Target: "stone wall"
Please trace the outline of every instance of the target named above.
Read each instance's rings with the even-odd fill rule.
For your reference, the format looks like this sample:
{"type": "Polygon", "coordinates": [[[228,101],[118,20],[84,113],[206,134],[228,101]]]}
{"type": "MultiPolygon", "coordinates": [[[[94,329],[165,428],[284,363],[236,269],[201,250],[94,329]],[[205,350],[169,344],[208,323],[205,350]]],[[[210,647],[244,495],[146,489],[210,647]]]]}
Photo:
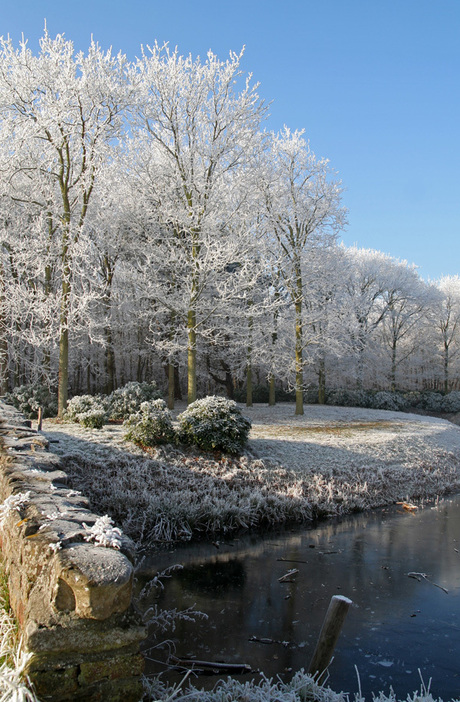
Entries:
{"type": "Polygon", "coordinates": [[[43,435],[31,429],[30,424],[16,410],[0,401],[0,546],[9,584],[11,604],[19,624],[25,650],[31,653],[27,672],[40,699],[55,702],[74,700],[114,702],[138,702],[142,696],[141,676],[144,662],[138,648],[147,633],[133,609],[131,600],[132,594],[134,549],[129,539],[122,537],[120,548],[102,547],[87,541],[89,528],[97,522],[98,516],[90,511],[88,499],[69,488],[67,474],[61,470],[59,457],[48,452],[48,443],[43,435]]]}

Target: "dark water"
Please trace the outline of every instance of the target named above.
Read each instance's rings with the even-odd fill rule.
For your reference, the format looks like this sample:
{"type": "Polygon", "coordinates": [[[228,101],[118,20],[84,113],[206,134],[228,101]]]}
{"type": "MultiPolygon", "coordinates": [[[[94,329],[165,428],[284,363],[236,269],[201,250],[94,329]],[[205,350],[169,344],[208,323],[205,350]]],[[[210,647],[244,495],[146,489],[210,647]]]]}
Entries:
{"type": "MultiPolygon", "coordinates": [[[[397,507],[323,523],[318,528],[272,533],[263,537],[245,537],[220,543],[219,549],[210,544],[193,544],[150,557],[144,569],[152,574],[178,562],[185,567],[165,583],[165,590],[155,601],[164,609],[194,607],[210,616],[204,621],[180,623],[173,636],[177,656],[206,660],[247,663],[268,676],[288,680],[296,670],[308,666],[331,596],[335,594],[345,595],[353,601],[335,651],[328,684],[334,691],[358,692],[357,667],[363,692],[370,700],[372,691],[388,691],[391,686],[400,698],[420,688],[419,668],[426,686],[430,678],[433,697],[442,697],[446,701],[460,694],[460,496],[420,508],[416,513],[404,512],[397,507]],[[299,570],[292,582],[280,583],[278,579],[293,567],[299,570]],[[425,573],[431,582],[408,577],[409,572],[425,573]],[[273,644],[250,641],[254,638],[273,640],[273,644]]],[[[211,687],[218,678],[195,679],[196,686],[211,687]]],[[[148,672],[156,672],[162,668],[150,662],[148,672]]],[[[258,678],[255,673],[240,679],[258,678]]]]}

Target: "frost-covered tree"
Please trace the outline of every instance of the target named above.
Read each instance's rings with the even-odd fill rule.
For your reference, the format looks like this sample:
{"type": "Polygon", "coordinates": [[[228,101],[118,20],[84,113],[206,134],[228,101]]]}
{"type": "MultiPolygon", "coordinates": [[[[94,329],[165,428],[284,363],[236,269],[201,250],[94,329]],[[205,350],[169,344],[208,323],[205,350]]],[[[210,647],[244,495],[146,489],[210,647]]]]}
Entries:
{"type": "Polygon", "coordinates": [[[460,335],[460,277],[457,275],[453,276],[444,276],[437,281],[436,286],[441,293],[441,297],[437,301],[433,308],[433,317],[434,325],[441,339],[442,349],[443,383],[443,388],[445,393],[449,392],[450,376],[450,371],[452,363],[459,353],[460,335]]]}
{"type": "Polygon", "coordinates": [[[387,273],[386,283],[383,298],[385,309],[382,328],[382,338],[390,354],[390,378],[391,390],[395,392],[397,385],[397,368],[412,355],[417,348],[426,311],[435,299],[436,292],[433,287],[428,285],[421,280],[416,271],[415,266],[411,266],[405,261],[393,259],[387,273]]]}
{"type": "Polygon", "coordinates": [[[355,374],[357,389],[362,389],[363,385],[366,351],[385,315],[387,307],[384,298],[384,293],[387,288],[387,271],[391,261],[391,257],[379,251],[352,246],[344,249],[348,263],[345,280],[343,303],[344,307],[344,318],[352,354],[356,360],[356,370],[355,374]]]}
{"type": "Polygon", "coordinates": [[[277,135],[272,135],[270,146],[266,153],[259,180],[267,233],[271,238],[279,258],[280,273],[294,309],[295,341],[295,372],[296,414],[303,414],[303,388],[304,350],[307,342],[304,331],[305,303],[308,299],[309,291],[305,279],[305,255],[310,247],[332,243],[345,222],[345,210],[341,205],[342,185],[334,179],[327,160],[317,158],[304,138],[301,131],[292,132],[286,127],[277,135]]]}
{"type": "Polygon", "coordinates": [[[24,40],[16,50],[11,39],[1,40],[0,63],[0,89],[1,141],[9,147],[9,161],[3,175],[11,196],[17,201],[27,202],[46,215],[53,247],[59,257],[60,293],[59,328],[59,415],[63,413],[67,402],[68,384],[69,324],[72,300],[73,259],[100,173],[107,159],[107,151],[111,141],[118,133],[122,125],[122,109],[125,103],[124,56],[113,57],[110,51],[105,53],[92,41],[87,54],[75,53],[73,44],[59,35],[53,40],[45,30],[38,55],[34,55],[24,40]]]}
{"type": "Polygon", "coordinates": [[[345,331],[348,321],[344,300],[346,296],[346,282],[349,274],[350,262],[343,247],[339,246],[327,246],[309,248],[305,268],[305,280],[309,293],[306,307],[308,311],[306,330],[309,338],[308,359],[317,376],[318,382],[318,403],[323,404],[326,400],[326,391],[328,366],[335,364],[351,349],[345,331]]]}
{"type": "Polygon", "coordinates": [[[215,272],[220,272],[222,280],[226,265],[246,258],[245,243],[241,246],[234,233],[243,231],[234,220],[245,206],[249,191],[242,184],[250,157],[258,147],[258,131],[265,109],[249,77],[243,81],[240,66],[242,54],[231,53],[228,61],[221,61],[210,51],[204,61],[186,57],[156,44],[141,55],[130,76],[137,98],[137,139],[133,145],[136,156],[132,169],[161,226],[167,230],[178,258],[180,275],[180,292],[184,306],[174,320],[175,325],[183,325],[184,311],[188,361],[188,402],[196,399],[197,337],[202,332],[209,310],[203,310],[203,302],[209,290],[216,283],[215,272]]]}

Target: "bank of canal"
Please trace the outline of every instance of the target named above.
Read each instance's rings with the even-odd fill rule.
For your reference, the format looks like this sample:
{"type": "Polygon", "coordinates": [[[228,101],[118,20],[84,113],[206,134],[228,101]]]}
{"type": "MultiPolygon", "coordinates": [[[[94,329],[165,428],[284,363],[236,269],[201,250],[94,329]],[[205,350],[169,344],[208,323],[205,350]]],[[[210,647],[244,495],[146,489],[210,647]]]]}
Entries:
{"type": "MultiPolygon", "coordinates": [[[[298,669],[307,667],[331,596],[340,593],[353,601],[331,665],[328,685],[337,691],[358,692],[356,666],[359,672],[362,692],[371,700],[373,692],[392,688],[401,699],[420,687],[419,668],[427,685],[430,678],[432,695],[447,700],[460,695],[460,495],[422,506],[413,513],[396,506],[321,523],[314,528],[270,533],[264,536],[244,536],[215,544],[200,543],[178,546],[162,553],[154,552],[144,561],[143,574],[147,577],[176,563],[184,566],[169,579],[156,602],[163,609],[195,607],[209,616],[195,623],[180,622],[173,635],[176,656],[206,660],[249,663],[253,669],[286,680],[298,669]],[[279,582],[279,578],[294,568],[299,571],[286,582],[279,582]],[[423,573],[429,579],[410,577],[408,573],[423,573]]],[[[217,678],[212,676],[193,681],[196,686],[212,687],[217,678]]],[[[163,667],[149,661],[147,672],[158,672],[163,667]]],[[[167,679],[176,682],[182,676],[173,672],[167,679]]]]}

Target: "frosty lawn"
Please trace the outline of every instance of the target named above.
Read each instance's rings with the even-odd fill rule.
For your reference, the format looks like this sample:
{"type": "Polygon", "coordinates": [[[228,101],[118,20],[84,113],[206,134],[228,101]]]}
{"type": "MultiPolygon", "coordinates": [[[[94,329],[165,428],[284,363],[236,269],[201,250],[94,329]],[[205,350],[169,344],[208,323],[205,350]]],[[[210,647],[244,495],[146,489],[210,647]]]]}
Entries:
{"type": "Polygon", "coordinates": [[[183,447],[164,446],[154,449],[147,455],[140,449],[123,441],[122,426],[109,425],[100,430],[87,429],[75,424],[57,424],[49,419],[44,425],[45,435],[52,440],[51,449],[61,455],[74,487],[90,497],[93,509],[110,515],[120,527],[138,543],[215,536],[235,530],[279,525],[366,509],[401,500],[427,499],[460,489],[460,428],[445,420],[389,411],[312,405],[307,407],[305,416],[295,416],[292,404],[279,404],[275,408],[258,405],[242,411],[253,423],[247,452],[237,458],[183,447]]]}

